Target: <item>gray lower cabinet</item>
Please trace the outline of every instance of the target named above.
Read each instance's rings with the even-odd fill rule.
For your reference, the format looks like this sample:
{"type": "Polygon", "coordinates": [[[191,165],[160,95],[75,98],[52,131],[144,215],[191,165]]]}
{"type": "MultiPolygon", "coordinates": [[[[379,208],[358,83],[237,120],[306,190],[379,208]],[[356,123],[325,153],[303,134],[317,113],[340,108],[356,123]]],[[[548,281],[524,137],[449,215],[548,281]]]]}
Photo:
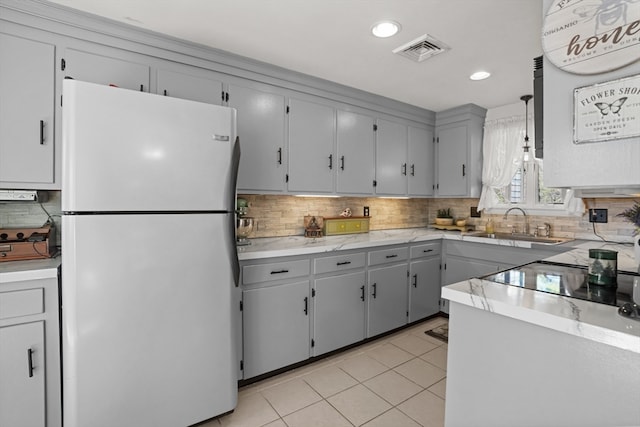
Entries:
{"type": "Polygon", "coordinates": [[[309,289],[309,280],[277,285],[243,291],[243,311],[244,373],[245,379],[253,377],[308,359],[310,355],[310,331],[309,312],[310,308],[309,289]]]}
{"type": "Polygon", "coordinates": [[[32,280],[8,281],[0,280],[0,426],[15,427],[59,427],[62,421],[61,416],[60,363],[58,301],[58,287],[57,278],[32,280]]]}
{"type": "Polygon", "coordinates": [[[15,427],[42,427],[46,426],[45,415],[45,366],[44,321],[32,322],[0,328],[0,393],[0,425],[15,427]]]}
{"type": "Polygon", "coordinates": [[[408,266],[409,250],[408,246],[397,246],[369,252],[368,257],[368,297],[369,301],[367,319],[368,325],[367,337],[371,337],[399,327],[407,323],[408,319],[408,266]]]}
{"type": "Polygon", "coordinates": [[[440,308],[441,272],[441,243],[440,241],[418,245],[411,247],[411,260],[409,266],[409,322],[414,322],[439,312],[440,308]]]}
{"type": "Polygon", "coordinates": [[[360,341],[365,338],[365,328],[366,280],[364,270],[317,279],[314,282],[314,357],[360,341]]]}
{"type": "Polygon", "coordinates": [[[55,45],[4,34],[0,35],[0,188],[39,188],[43,184],[53,184],[55,179],[54,172],[54,87],[55,45]]]}

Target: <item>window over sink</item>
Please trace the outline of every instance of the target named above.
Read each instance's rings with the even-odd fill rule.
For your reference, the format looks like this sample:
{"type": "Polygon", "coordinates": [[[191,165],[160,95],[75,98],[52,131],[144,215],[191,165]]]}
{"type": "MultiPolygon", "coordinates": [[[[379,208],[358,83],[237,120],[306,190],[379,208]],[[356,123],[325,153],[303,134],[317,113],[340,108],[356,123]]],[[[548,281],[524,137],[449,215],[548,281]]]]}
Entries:
{"type": "MultiPolygon", "coordinates": [[[[529,213],[541,215],[582,215],[584,208],[582,201],[573,197],[572,190],[548,187],[544,186],[544,170],[543,159],[535,159],[535,147],[530,144],[528,157],[523,149],[525,138],[525,116],[516,116],[507,118],[486,121],[483,144],[483,189],[478,209],[491,213],[501,213],[510,208],[516,206],[526,209],[529,213]]],[[[528,121],[532,121],[531,115],[528,121]]]]}

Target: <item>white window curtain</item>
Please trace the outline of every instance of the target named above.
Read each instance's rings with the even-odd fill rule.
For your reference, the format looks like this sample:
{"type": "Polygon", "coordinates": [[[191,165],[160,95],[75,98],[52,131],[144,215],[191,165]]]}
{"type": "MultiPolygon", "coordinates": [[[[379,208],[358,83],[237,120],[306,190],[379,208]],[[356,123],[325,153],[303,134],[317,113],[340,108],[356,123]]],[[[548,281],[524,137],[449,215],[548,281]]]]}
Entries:
{"type": "MultiPolygon", "coordinates": [[[[479,211],[496,205],[498,202],[495,190],[509,185],[515,173],[522,163],[523,157],[522,147],[525,133],[525,115],[493,120],[485,122],[483,145],[482,191],[478,207],[479,211]]],[[[534,140],[530,136],[530,141],[534,140]]]]}

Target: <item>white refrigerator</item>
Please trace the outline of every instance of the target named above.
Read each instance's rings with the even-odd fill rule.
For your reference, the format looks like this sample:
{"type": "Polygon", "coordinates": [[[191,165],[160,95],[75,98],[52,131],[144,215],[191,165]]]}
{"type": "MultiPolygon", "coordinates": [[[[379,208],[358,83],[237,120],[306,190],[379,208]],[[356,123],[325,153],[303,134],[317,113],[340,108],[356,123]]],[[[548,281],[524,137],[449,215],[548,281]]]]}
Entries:
{"type": "Polygon", "coordinates": [[[235,186],[239,157],[235,109],[72,80],[63,81],[62,180],[62,279],[61,284],[63,411],[64,427],[185,427],[233,410],[237,401],[237,365],[233,303],[239,273],[235,242],[235,186]]]}

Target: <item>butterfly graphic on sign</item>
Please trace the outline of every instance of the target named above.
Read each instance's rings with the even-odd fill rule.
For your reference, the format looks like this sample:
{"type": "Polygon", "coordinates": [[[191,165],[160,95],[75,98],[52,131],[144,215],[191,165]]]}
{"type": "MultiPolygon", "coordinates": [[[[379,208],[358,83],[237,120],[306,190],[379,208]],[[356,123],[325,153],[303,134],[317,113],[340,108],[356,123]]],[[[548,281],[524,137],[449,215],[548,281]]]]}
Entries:
{"type": "Polygon", "coordinates": [[[623,105],[628,98],[627,97],[623,97],[611,103],[601,102],[594,103],[600,112],[602,119],[610,113],[614,114],[619,116],[619,113],[623,105]]]}

